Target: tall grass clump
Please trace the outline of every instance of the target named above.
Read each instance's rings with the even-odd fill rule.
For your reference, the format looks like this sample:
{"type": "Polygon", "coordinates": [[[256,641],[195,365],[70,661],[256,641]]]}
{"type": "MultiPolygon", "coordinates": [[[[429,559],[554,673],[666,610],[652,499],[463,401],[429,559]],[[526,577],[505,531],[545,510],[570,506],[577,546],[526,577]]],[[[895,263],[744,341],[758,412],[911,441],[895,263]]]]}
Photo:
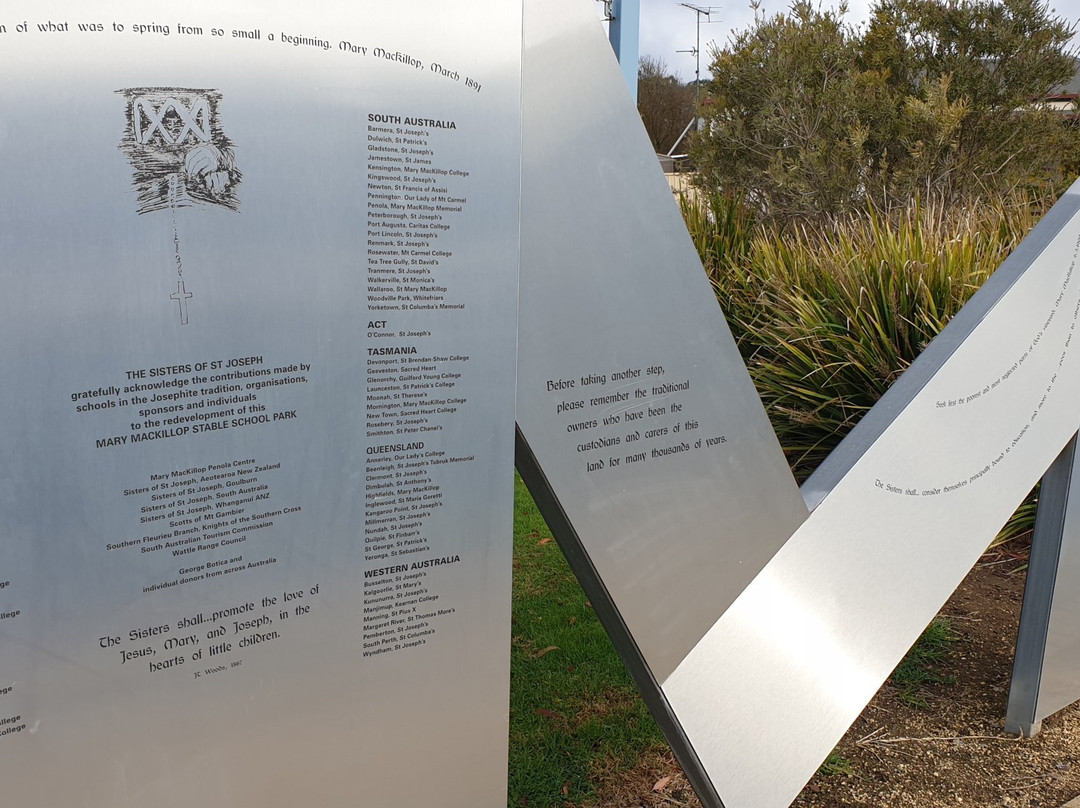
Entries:
{"type": "Polygon", "coordinates": [[[717,191],[708,192],[700,188],[691,192],[679,194],[679,206],[692,240],[705,267],[740,264],[748,253],[757,230],[754,215],[738,196],[717,191]]]}
{"type": "Polygon", "coordinates": [[[959,208],[916,201],[888,216],[872,210],[828,222],[787,227],[782,234],[763,226],[754,228],[734,198],[701,200],[687,223],[743,355],[794,472],[805,478],[931,341],[1035,224],[1042,211],[1024,201],[1001,199],[974,207],[959,208]]]}

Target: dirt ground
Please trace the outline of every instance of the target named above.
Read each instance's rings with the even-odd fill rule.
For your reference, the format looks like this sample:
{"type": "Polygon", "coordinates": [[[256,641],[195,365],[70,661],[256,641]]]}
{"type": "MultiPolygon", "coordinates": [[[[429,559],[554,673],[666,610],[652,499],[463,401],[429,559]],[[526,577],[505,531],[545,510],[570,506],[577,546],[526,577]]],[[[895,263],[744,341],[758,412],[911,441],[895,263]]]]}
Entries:
{"type": "MultiPolygon", "coordinates": [[[[1080,706],[1074,705],[1044,721],[1042,733],[1034,739],[1017,739],[1002,732],[1023,589],[1024,546],[998,548],[983,558],[940,613],[950,619],[956,640],[948,644],[948,659],[935,666],[945,681],[924,686],[917,693],[924,706],[914,706],[901,698],[899,687],[886,683],[837,748],[828,771],[818,772],[793,804],[799,808],[941,808],[948,805],[975,808],[1057,808],[1080,794],[1080,706]]],[[[597,808],[632,808],[636,806],[700,806],[668,751],[661,750],[630,776],[605,784],[597,808]]]]}

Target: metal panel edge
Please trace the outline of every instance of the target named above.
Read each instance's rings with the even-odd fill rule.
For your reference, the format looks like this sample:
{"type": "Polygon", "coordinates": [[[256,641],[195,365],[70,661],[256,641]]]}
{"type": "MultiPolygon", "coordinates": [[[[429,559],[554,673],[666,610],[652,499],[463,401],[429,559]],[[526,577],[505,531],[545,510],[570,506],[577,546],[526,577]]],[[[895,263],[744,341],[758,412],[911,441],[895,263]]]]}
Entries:
{"type": "Polygon", "coordinates": [[[1078,438],[1074,436],[1049,469],[1043,479],[1032,543],[1019,627],[1005,723],[1006,732],[1032,737],[1041,730],[1041,719],[1037,710],[1052,605],[1078,438]]]}

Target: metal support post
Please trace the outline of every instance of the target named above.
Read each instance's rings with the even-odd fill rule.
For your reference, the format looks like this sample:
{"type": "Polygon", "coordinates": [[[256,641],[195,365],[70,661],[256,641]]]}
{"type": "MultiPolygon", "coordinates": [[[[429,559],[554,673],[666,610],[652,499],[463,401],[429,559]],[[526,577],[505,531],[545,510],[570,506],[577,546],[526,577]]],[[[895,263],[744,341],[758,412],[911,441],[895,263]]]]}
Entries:
{"type": "Polygon", "coordinates": [[[611,7],[612,17],[609,23],[609,39],[621,67],[624,78],[629,88],[631,96],[636,104],[637,100],[637,91],[639,48],[640,0],[613,0],[611,7]]]}

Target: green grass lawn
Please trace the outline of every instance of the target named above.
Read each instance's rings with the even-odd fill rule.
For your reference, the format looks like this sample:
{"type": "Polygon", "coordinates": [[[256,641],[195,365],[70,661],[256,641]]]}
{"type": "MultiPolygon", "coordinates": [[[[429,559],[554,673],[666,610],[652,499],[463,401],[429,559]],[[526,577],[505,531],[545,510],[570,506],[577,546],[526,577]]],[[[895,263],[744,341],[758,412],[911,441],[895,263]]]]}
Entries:
{"type": "Polygon", "coordinates": [[[605,778],[618,777],[620,771],[631,768],[644,754],[667,746],[663,738],[524,485],[517,478],[515,491],[514,572],[510,721],[509,806],[538,808],[588,802],[595,793],[595,778],[602,772],[605,778]]]}
{"type": "MultiPolygon", "coordinates": [[[[513,624],[512,629],[508,808],[558,808],[595,806],[598,787],[607,790],[608,802],[639,764],[671,759],[667,745],[522,481],[515,481],[513,624]]],[[[891,682],[901,689],[901,698],[913,706],[922,706],[922,687],[928,683],[949,681],[944,665],[956,636],[947,620],[936,619],[893,673],[891,682]]],[[[846,774],[851,764],[835,753],[822,765],[823,774],[846,774]]]]}

